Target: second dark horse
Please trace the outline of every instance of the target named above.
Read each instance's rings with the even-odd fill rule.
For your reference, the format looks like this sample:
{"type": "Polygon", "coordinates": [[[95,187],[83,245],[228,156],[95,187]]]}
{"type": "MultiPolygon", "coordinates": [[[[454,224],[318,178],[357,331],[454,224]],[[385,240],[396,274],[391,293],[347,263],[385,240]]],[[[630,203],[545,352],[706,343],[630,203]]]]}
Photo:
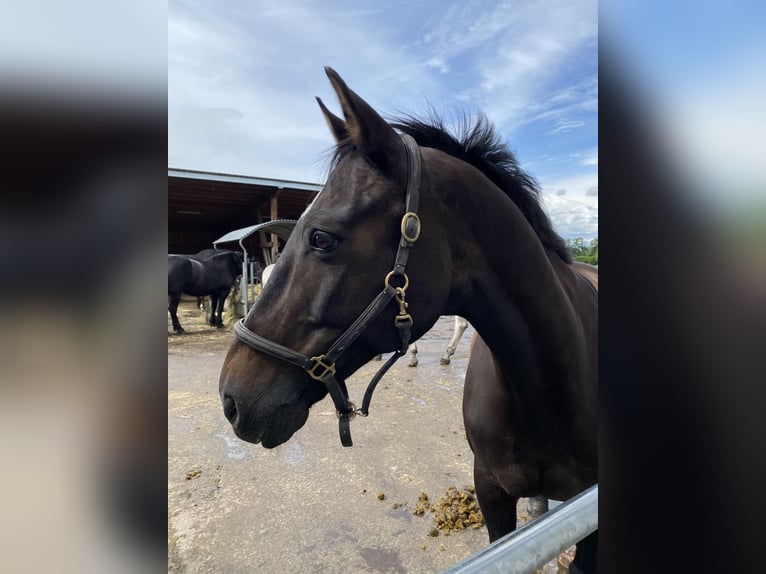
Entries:
{"type": "Polygon", "coordinates": [[[174,332],[179,333],[185,332],[177,317],[177,309],[182,293],[199,297],[209,295],[211,300],[210,325],[223,328],[222,314],[226,298],[236,278],[241,274],[243,258],[241,253],[222,250],[206,257],[204,255],[209,249],[194,255],[168,255],[168,286],[169,306],[174,332]]]}

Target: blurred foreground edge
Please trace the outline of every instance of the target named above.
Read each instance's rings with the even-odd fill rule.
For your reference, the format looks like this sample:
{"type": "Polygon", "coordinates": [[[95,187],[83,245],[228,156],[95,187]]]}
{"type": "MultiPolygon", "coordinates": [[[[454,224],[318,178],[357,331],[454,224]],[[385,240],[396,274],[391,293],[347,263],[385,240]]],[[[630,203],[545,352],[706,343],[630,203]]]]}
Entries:
{"type": "Polygon", "coordinates": [[[761,562],[756,550],[766,481],[763,444],[764,371],[763,334],[766,328],[763,284],[753,285],[753,267],[739,258],[716,229],[715,213],[706,212],[675,167],[667,163],[667,144],[661,138],[648,104],[601,47],[599,76],[601,288],[600,292],[601,438],[600,563],[604,572],[708,572],[745,571],[761,562]]]}
{"type": "Polygon", "coordinates": [[[0,451],[6,455],[0,498],[4,510],[0,523],[3,536],[0,570],[34,572],[162,571],[166,556],[166,346],[156,324],[165,305],[161,290],[165,286],[167,127],[166,100],[145,95],[120,95],[74,90],[67,93],[5,86],[0,91],[0,188],[4,202],[0,215],[0,312],[4,319],[0,335],[0,359],[4,365],[0,388],[0,451]]]}

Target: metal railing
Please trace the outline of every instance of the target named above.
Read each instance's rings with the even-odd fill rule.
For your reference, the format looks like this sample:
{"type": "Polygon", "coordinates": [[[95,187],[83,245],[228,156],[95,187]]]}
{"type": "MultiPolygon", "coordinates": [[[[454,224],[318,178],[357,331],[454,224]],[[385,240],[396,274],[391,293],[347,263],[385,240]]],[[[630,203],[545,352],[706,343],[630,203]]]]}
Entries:
{"type": "Polygon", "coordinates": [[[480,573],[515,574],[530,574],[561,553],[593,532],[598,529],[598,485],[596,484],[533,521],[497,540],[485,548],[447,570],[442,574],[476,574],[480,573]]]}

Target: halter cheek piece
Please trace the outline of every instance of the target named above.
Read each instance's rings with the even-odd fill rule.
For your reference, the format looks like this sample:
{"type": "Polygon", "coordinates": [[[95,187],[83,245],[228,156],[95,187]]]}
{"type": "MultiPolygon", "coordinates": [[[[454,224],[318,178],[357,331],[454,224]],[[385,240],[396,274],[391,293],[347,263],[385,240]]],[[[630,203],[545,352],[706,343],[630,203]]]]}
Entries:
{"type": "Polygon", "coordinates": [[[411,136],[402,133],[401,137],[406,152],[408,171],[406,198],[406,211],[401,221],[401,236],[393,269],[384,278],[384,288],[345,332],[333,343],[325,354],[309,357],[260,336],[248,329],[241,318],[235,325],[234,331],[239,340],[259,351],[304,369],[310,377],[325,385],[334,403],[339,421],[339,433],[342,446],[352,446],[349,423],[356,415],[367,416],[373,392],[381,378],[400,357],[406,354],[410,342],[413,319],[407,311],[406,292],[409,285],[409,279],[405,272],[410,250],[420,236],[421,226],[417,213],[420,193],[421,159],[417,144],[411,136]],[[345,384],[336,380],[336,361],[340,356],[384,310],[394,298],[400,308],[393,321],[401,342],[400,347],[386,363],[382,365],[369,384],[364,396],[361,410],[348,400],[348,394],[345,384]],[[396,276],[403,285],[396,287],[392,286],[391,282],[396,276]]]}

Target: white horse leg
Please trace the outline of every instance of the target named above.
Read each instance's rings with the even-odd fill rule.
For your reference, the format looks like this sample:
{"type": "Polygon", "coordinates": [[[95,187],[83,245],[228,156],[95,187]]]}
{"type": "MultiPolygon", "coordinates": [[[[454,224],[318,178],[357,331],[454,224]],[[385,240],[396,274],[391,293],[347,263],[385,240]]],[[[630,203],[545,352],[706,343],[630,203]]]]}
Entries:
{"type": "Polygon", "coordinates": [[[413,343],[409,346],[408,350],[410,357],[408,362],[408,366],[413,367],[418,365],[417,351],[417,347],[415,343],[413,343]]]}
{"type": "Polygon", "coordinates": [[[207,320],[208,311],[209,307],[209,298],[206,296],[197,297],[197,305],[200,311],[205,315],[207,320]]]}
{"type": "Polygon", "coordinates": [[[448,346],[440,360],[440,364],[445,365],[450,364],[451,360],[451,356],[453,356],[456,350],[458,344],[463,334],[468,326],[467,320],[459,316],[455,316],[455,327],[453,336],[448,345],[448,346]]]}
{"type": "Polygon", "coordinates": [[[532,497],[528,499],[528,512],[531,521],[539,517],[548,512],[549,506],[549,501],[547,497],[543,496],[538,496],[536,497],[532,497]]]}

